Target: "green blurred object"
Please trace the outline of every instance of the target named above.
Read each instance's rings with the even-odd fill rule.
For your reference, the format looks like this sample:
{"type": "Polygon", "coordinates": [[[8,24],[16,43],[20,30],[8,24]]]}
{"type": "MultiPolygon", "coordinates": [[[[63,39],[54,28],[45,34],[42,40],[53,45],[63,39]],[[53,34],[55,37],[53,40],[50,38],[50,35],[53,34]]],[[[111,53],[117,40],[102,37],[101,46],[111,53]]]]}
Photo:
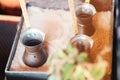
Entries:
{"type": "Polygon", "coordinates": [[[65,63],[62,68],[62,80],[71,80],[71,77],[69,76],[72,76],[74,64],[66,63],[65,63]]]}
{"type": "Polygon", "coordinates": [[[77,57],[77,61],[78,63],[83,62],[87,62],[88,60],[89,62],[88,57],[87,53],[80,53],[77,57]]]}
{"type": "Polygon", "coordinates": [[[93,67],[90,71],[90,72],[92,76],[92,78],[93,76],[95,80],[100,80],[104,77],[106,72],[104,68],[103,69],[102,65],[97,65],[93,67]]]}
{"type": "Polygon", "coordinates": [[[78,68],[77,66],[73,74],[73,78],[76,80],[84,80],[85,77],[83,68],[79,66],[78,68]]]}
{"type": "Polygon", "coordinates": [[[62,59],[68,56],[64,53],[64,52],[60,50],[59,52],[58,50],[58,55],[59,59],[62,59]]]}
{"type": "Polygon", "coordinates": [[[65,50],[59,50],[56,54],[55,52],[55,56],[54,58],[54,54],[51,60],[51,61],[55,62],[53,61],[59,61],[57,62],[56,63],[57,66],[54,67],[55,71],[54,69],[53,73],[48,80],[92,80],[90,79],[96,80],[100,80],[105,76],[106,70],[105,66],[102,67],[101,64],[102,63],[104,62],[102,58],[103,57],[98,58],[98,62],[94,63],[90,63],[89,61],[88,54],[86,52],[78,53],[80,52],[69,43],[66,48],[65,50]],[[62,69],[58,69],[58,67],[60,68],[62,69]],[[91,68],[88,68],[89,67],[91,68]]]}

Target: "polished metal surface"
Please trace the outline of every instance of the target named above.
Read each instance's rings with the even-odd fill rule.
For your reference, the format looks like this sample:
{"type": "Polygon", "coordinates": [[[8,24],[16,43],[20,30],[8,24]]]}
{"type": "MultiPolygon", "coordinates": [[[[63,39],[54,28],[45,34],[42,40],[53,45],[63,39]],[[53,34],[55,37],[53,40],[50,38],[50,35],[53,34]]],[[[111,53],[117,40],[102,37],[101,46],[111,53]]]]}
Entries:
{"type": "Polygon", "coordinates": [[[42,42],[43,42],[45,37],[45,33],[44,33],[38,29],[36,28],[31,28],[33,27],[29,28],[22,32],[20,38],[21,42],[25,45],[25,42],[33,39],[36,39],[42,42]]]}
{"type": "Polygon", "coordinates": [[[90,49],[93,47],[94,41],[92,40],[93,39],[88,36],[83,34],[79,34],[75,36],[71,39],[72,44],[78,48],[79,52],[85,52],[89,53],[90,49]]]}
{"type": "Polygon", "coordinates": [[[23,62],[27,65],[31,67],[40,67],[41,66],[46,62],[47,58],[47,54],[43,47],[42,43],[44,42],[45,34],[46,33],[44,33],[38,29],[34,28],[32,28],[32,27],[27,29],[21,33],[20,39],[25,48],[24,54],[23,57],[23,62]]]}

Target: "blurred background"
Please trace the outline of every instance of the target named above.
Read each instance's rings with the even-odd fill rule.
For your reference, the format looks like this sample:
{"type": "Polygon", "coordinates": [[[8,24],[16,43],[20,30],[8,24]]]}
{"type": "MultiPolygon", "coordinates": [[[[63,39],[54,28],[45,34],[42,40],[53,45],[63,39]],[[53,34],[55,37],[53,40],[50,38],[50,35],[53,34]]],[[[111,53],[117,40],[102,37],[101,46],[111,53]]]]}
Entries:
{"type": "Polygon", "coordinates": [[[19,1],[20,0],[0,0],[0,14],[2,14],[15,15],[20,16],[21,14],[20,6],[19,1]]]}

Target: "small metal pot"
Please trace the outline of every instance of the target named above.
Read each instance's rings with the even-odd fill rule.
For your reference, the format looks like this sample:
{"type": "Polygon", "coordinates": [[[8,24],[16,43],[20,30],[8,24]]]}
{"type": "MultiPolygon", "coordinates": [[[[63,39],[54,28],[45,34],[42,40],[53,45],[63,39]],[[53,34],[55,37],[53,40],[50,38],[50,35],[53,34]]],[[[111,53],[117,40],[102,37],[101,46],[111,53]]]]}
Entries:
{"type": "Polygon", "coordinates": [[[91,36],[94,32],[95,30],[92,24],[92,18],[95,13],[96,13],[96,9],[95,8],[92,4],[86,3],[82,3],[81,5],[77,6],[76,7],[76,14],[78,22],[78,26],[79,32],[77,33],[81,34],[79,33],[85,34],[89,36],[91,36]],[[89,32],[89,30],[90,30],[90,31],[89,32]]]}
{"type": "Polygon", "coordinates": [[[77,49],[78,47],[79,52],[85,52],[89,53],[91,48],[92,48],[92,47],[94,43],[94,42],[91,37],[88,36],[83,34],[81,34],[74,36],[71,40],[71,41],[74,47],[75,46],[77,49]]]}
{"type": "Polygon", "coordinates": [[[42,44],[44,41],[45,34],[39,30],[35,28],[29,28],[27,29],[21,33],[20,39],[22,43],[25,47],[25,49],[23,57],[23,61],[27,66],[34,67],[39,67],[43,65],[46,61],[48,56],[46,52],[42,46],[42,44]]]}

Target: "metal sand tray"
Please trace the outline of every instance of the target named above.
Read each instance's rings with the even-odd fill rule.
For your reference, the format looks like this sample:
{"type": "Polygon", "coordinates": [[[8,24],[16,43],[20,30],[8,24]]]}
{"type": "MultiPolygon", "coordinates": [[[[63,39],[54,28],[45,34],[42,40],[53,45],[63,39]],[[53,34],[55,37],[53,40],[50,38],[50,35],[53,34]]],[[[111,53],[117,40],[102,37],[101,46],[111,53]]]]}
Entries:
{"type": "MultiPolygon", "coordinates": [[[[27,5],[28,8],[28,13],[32,16],[30,16],[30,21],[33,23],[32,26],[35,26],[36,28],[43,30],[46,33],[46,38],[45,38],[45,41],[48,41],[48,42],[44,43],[44,45],[48,44],[47,45],[51,45],[48,47],[48,46],[44,46],[44,47],[47,50],[47,52],[50,55],[50,54],[53,54],[56,51],[56,49],[64,49],[65,48],[65,45],[64,44],[66,44],[67,43],[67,41],[64,41],[64,39],[67,39],[67,38],[69,39],[72,38],[74,36],[74,31],[70,29],[74,29],[72,28],[72,23],[71,23],[72,21],[71,22],[72,18],[68,16],[70,16],[70,13],[69,12],[65,12],[68,11],[69,9],[68,9],[68,5],[65,5],[65,4],[67,4],[67,0],[65,0],[65,2],[62,2],[60,1],[61,3],[59,3],[59,5],[56,5],[57,4],[57,1],[55,1],[56,3],[53,4],[50,4],[50,2],[49,1],[47,3],[45,3],[45,1],[37,0],[36,1],[33,1],[31,0],[27,5]],[[55,13],[63,17],[60,17],[56,19],[54,17],[56,17],[56,15],[52,15],[52,13],[41,14],[40,15],[38,14],[39,11],[37,11],[38,7],[40,7],[40,11],[47,12],[47,9],[51,9],[52,12],[52,9],[55,9],[53,10],[54,11],[54,10],[58,10],[58,12],[55,13]],[[60,26],[60,28],[58,28],[58,31],[62,31],[60,30],[62,28],[63,31],[64,32],[59,34],[59,33],[58,34],[56,30],[57,30],[57,27],[56,26],[50,26],[50,25],[57,25],[57,26],[60,26]],[[53,19],[53,20],[55,19],[56,21],[61,22],[57,24],[54,23],[54,21],[51,21],[51,17],[49,15],[51,15],[53,19]],[[46,15],[46,16],[49,16],[49,20],[47,20],[48,17],[42,18],[42,19],[40,19],[41,17],[46,15]],[[63,11],[63,13],[65,13],[65,15],[64,16],[62,15],[62,12],[60,12],[60,10],[65,10],[65,11],[63,11]],[[49,35],[52,35],[54,31],[54,34],[55,36],[50,36],[51,37],[47,36],[49,34],[49,35]],[[48,24],[45,24],[44,21],[47,21],[48,22],[48,24]],[[64,21],[63,22],[59,20],[62,18],[64,21]],[[66,36],[63,36],[64,34],[63,33],[66,33],[67,37],[66,36]],[[39,26],[45,26],[40,28],[39,28],[39,26]],[[59,40],[60,38],[63,38],[63,40],[59,40]],[[65,18],[65,16],[67,17],[69,17],[68,19],[65,18]],[[65,6],[59,6],[59,5],[65,5],[65,6]],[[46,31],[45,27],[48,27],[46,31]],[[51,27],[54,27],[54,29],[51,29],[51,27]],[[67,29],[66,28],[64,28],[64,26],[67,27],[67,29]],[[52,45],[54,43],[54,44],[57,44],[57,45],[52,45]],[[65,24],[63,23],[64,22],[68,24],[65,24]],[[44,21],[41,20],[44,19],[44,21]],[[64,43],[64,44],[61,44],[61,43],[64,43]],[[41,16],[40,18],[39,16],[41,16]],[[48,26],[50,26],[49,28],[48,26]],[[72,32],[70,33],[70,31],[72,32]],[[57,44],[59,42],[59,44],[57,44]],[[58,47],[57,45],[59,45],[58,47]],[[43,5],[46,4],[46,5],[43,5]],[[36,6],[37,6],[37,9],[36,6]],[[37,16],[37,19],[36,19],[37,16]],[[68,35],[71,34],[71,35],[68,35]],[[31,6],[32,5],[32,7],[31,6]]],[[[25,28],[24,24],[23,23],[24,20],[22,19],[19,25],[18,25],[19,28],[17,32],[16,37],[14,41],[13,47],[12,47],[11,54],[10,55],[7,66],[6,66],[6,69],[5,72],[6,72],[6,76],[8,80],[27,80],[28,79],[28,80],[47,80],[48,77],[49,75],[48,75],[48,66],[50,65],[46,63],[44,65],[38,68],[31,68],[31,67],[27,66],[22,62],[21,58],[22,58],[22,55],[24,55],[22,53],[24,53],[24,49],[25,49],[24,46],[21,44],[21,42],[20,42],[20,35],[21,35],[21,31],[23,31],[25,28]],[[13,63],[17,63],[17,64],[13,65],[13,63]],[[19,54],[18,56],[17,54],[19,54]]],[[[79,5],[80,3],[77,3],[76,5],[79,5]]],[[[110,35],[112,37],[112,35],[110,35]]],[[[110,25],[113,26],[113,25],[110,25]]],[[[112,31],[112,30],[109,30],[112,31]]],[[[59,2],[59,0],[58,1],[59,2]]]]}

